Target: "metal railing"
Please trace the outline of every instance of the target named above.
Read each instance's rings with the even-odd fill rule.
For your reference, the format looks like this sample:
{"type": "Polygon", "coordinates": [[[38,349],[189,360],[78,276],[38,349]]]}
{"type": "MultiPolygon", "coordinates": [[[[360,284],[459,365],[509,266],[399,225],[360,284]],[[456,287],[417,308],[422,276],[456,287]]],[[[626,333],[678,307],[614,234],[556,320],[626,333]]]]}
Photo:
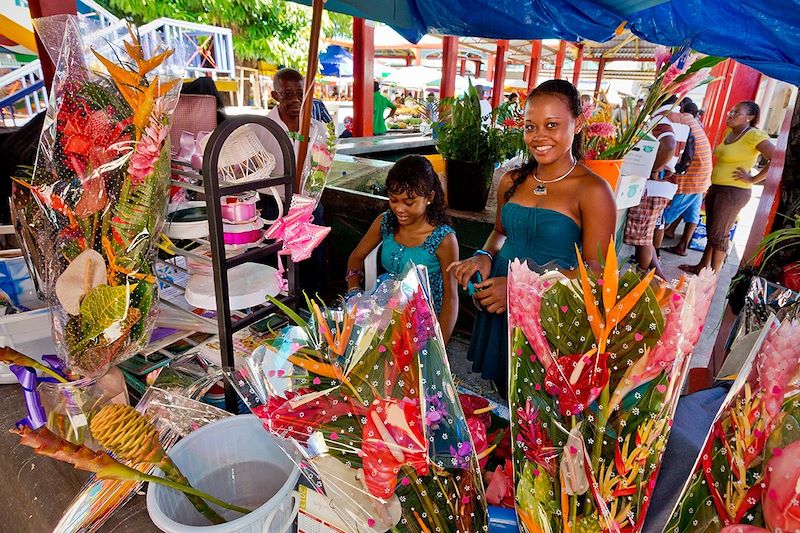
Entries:
{"type": "Polygon", "coordinates": [[[0,120],[5,120],[6,113],[9,113],[13,124],[16,124],[15,107],[20,101],[24,101],[25,110],[28,118],[38,113],[46,108],[48,96],[43,81],[43,75],[40,62],[37,60],[0,77],[0,88],[11,87],[13,92],[0,98],[0,120]]]}

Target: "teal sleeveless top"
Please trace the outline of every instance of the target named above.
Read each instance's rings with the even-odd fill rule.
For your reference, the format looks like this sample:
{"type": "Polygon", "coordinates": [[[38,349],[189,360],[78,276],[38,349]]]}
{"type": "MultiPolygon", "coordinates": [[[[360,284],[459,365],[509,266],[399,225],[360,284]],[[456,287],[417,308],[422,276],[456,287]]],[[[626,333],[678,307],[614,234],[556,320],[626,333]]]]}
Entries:
{"type": "Polygon", "coordinates": [[[441,268],[438,257],[436,254],[438,247],[446,236],[455,231],[448,225],[438,225],[419,247],[407,247],[396,242],[394,234],[394,228],[395,216],[390,210],[383,214],[381,225],[382,246],[381,251],[381,264],[386,273],[394,277],[402,275],[410,261],[417,265],[423,265],[427,268],[430,282],[432,302],[437,315],[441,311],[443,296],[443,280],[441,268]]]}

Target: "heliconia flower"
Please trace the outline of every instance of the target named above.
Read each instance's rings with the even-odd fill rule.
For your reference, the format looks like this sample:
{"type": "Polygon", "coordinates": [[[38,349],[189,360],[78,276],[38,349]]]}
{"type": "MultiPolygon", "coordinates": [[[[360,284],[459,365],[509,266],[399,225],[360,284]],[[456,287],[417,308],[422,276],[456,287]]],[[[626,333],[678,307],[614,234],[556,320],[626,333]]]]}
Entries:
{"type": "Polygon", "coordinates": [[[598,355],[578,354],[567,355],[557,358],[553,364],[547,369],[545,376],[545,390],[550,394],[558,398],[559,410],[563,416],[575,416],[582,412],[597,399],[609,381],[610,375],[607,363],[608,353],[603,353],[598,355]]]}
{"type": "Polygon", "coordinates": [[[522,331],[536,356],[546,369],[551,365],[553,358],[551,349],[540,324],[541,302],[544,292],[551,286],[551,282],[541,280],[540,276],[529,268],[526,262],[521,262],[515,258],[511,263],[509,269],[508,291],[509,311],[509,324],[511,328],[519,327],[522,331]]]}
{"type": "Polygon", "coordinates": [[[776,448],[772,450],[772,458],[768,461],[766,476],[766,483],[762,496],[762,508],[765,522],[771,531],[778,532],[800,531],[800,441],[796,441],[783,448],[776,448]]]}
{"type": "Polygon", "coordinates": [[[556,451],[542,425],[538,409],[533,407],[530,400],[526,400],[525,406],[517,407],[517,414],[516,427],[517,433],[515,446],[522,447],[526,459],[544,469],[549,475],[554,476],[556,468],[555,461],[556,451]]]}
{"type": "Polygon", "coordinates": [[[617,129],[615,125],[607,122],[596,122],[588,125],[587,130],[587,134],[592,137],[612,138],[616,136],[617,129]]]}
{"type": "Polygon", "coordinates": [[[780,412],[785,394],[793,378],[798,378],[798,371],[800,359],[800,320],[795,319],[782,322],[780,326],[774,329],[769,333],[762,346],[756,360],[756,367],[760,386],[764,391],[764,405],[768,415],[773,418],[780,412]]]}
{"type": "Polygon", "coordinates": [[[139,185],[145,181],[154,171],[155,165],[158,160],[165,141],[169,132],[169,128],[162,124],[156,116],[152,116],[149,124],[145,129],[135,148],[134,153],[130,160],[128,170],[133,185],[139,185]]]}
{"type": "Polygon", "coordinates": [[[660,70],[662,66],[668,62],[672,56],[672,50],[668,47],[660,45],[656,47],[654,54],[656,71],[660,70]]]}
{"type": "Polygon", "coordinates": [[[362,444],[363,466],[366,486],[369,493],[376,497],[386,499],[394,493],[402,466],[410,466],[421,476],[427,475],[429,467],[427,441],[424,435],[422,418],[419,405],[415,402],[407,399],[400,400],[388,398],[373,401],[366,415],[367,422],[363,425],[362,444]]]}

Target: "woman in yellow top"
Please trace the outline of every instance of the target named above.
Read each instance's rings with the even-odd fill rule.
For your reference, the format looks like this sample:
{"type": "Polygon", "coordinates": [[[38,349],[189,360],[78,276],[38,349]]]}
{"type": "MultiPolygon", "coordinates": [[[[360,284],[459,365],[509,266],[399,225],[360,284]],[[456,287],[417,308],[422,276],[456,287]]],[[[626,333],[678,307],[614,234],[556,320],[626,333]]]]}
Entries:
{"type": "Polygon", "coordinates": [[[726,122],[727,127],[723,141],[715,148],[714,155],[716,159],[712,174],[712,184],[707,193],[705,200],[707,235],[707,244],[701,260],[698,265],[681,265],[681,269],[695,274],[709,265],[718,273],[724,263],[728,250],[730,231],[740,211],[749,201],[753,184],[760,183],[765,179],[769,164],[755,175],[751,175],[751,171],[761,153],[768,161],[772,159],[775,147],[769,140],[769,135],[755,127],[759,120],[760,107],[752,101],[744,101],[737,104],[728,114],[726,122]]]}

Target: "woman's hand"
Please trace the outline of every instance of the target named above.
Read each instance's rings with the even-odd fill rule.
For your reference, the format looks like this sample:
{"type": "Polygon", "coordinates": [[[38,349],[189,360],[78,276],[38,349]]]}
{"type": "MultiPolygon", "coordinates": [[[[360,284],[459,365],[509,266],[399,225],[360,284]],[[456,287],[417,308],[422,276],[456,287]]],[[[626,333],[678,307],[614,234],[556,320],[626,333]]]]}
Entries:
{"type": "Polygon", "coordinates": [[[474,297],[478,302],[487,312],[501,314],[506,311],[507,301],[507,277],[494,277],[474,286],[477,290],[474,297]]]}
{"type": "Polygon", "coordinates": [[[468,282],[476,272],[480,272],[484,280],[488,278],[491,270],[492,262],[488,256],[484,255],[477,255],[461,261],[455,261],[447,267],[447,272],[452,272],[458,283],[466,290],[468,282]]]}
{"type": "Polygon", "coordinates": [[[756,177],[753,176],[743,168],[740,167],[735,170],[733,174],[733,178],[737,180],[744,181],[742,182],[753,184],[756,177]]]}

